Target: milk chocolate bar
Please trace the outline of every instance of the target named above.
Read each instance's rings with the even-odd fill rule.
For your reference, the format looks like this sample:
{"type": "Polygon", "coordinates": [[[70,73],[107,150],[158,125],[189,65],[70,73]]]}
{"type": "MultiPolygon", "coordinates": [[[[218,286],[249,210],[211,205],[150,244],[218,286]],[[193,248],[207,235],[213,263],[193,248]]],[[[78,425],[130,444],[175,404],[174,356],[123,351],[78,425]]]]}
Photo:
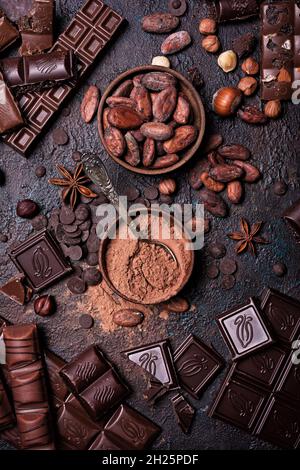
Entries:
{"type": "Polygon", "coordinates": [[[60,85],[45,91],[33,93],[26,93],[20,99],[20,106],[27,123],[20,131],[13,133],[3,141],[24,156],[28,155],[56,113],[64,107],[66,101],[75,90],[83,79],[88,74],[105,47],[109,44],[119,29],[123,21],[123,18],[100,0],[87,0],[75,16],[65,31],[59,38],[50,51],[55,51],[59,50],[67,52],[71,50],[76,55],[77,61],[78,80],[72,80],[65,84],[60,85]]]}
{"type": "Polygon", "coordinates": [[[19,32],[18,30],[8,18],[2,10],[0,8],[0,52],[1,52],[7,48],[15,42],[19,37],[19,32]]]}
{"type": "Polygon", "coordinates": [[[285,2],[264,2],[261,7],[262,28],[261,51],[261,98],[264,100],[290,100],[294,91],[292,86],[294,81],[300,79],[300,58],[299,54],[300,40],[300,7],[299,2],[293,0],[285,2]]]}
{"type": "Polygon", "coordinates": [[[46,88],[50,88],[61,82],[69,80],[75,77],[76,73],[76,60],[72,51],[54,51],[46,54],[38,54],[33,56],[15,57],[5,58],[0,61],[0,69],[8,86],[16,91],[17,95],[26,91],[38,91],[46,88]]]}
{"type": "Polygon", "coordinates": [[[55,0],[34,0],[33,3],[32,8],[28,15],[21,18],[18,23],[19,29],[21,33],[22,43],[20,50],[20,55],[28,55],[37,54],[49,50],[52,46],[54,41],[53,37],[53,33],[55,13],[55,0]]]}
{"type": "Polygon", "coordinates": [[[23,126],[24,125],[24,121],[19,108],[9,88],[6,84],[2,74],[0,71],[0,135],[3,135],[13,131],[23,126]]]}

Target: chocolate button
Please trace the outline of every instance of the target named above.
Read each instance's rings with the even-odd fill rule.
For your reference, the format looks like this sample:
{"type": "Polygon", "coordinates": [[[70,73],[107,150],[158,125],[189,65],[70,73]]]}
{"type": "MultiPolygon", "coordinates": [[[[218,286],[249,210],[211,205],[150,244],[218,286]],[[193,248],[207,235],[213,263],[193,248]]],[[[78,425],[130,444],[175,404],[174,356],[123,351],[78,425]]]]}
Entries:
{"type": "Polygon", "coordinates": [[[235,273],[237,269],[237,265],[235,261],[229,258],[225,258],[221,260],[220,265],[220,270],[223,274],[228,275],[233,274],[235,273]]]}
{"type": "Polygon", "coordinates": [[[94,323],[94,319],[88,314],[84,314],[79,317],[79,323],[81,327],[85,329],[89,329],[93,327],[94,323]]]}
{"type": "Polygon", "coordinates": [[[86,269],[83,274],[83,278],[86,283],[86,284],[91,286],[96,285],[100,283],[102,279],[102,276],[100,272],[97,268],[92,268],[94,267],[86,269]]]}
{"type": "Polygon", "coordinates": [[[210,255],[211,256],[216,259],[218,259],[223,258],[226,254],[226,249],[224,245],[220,243],[216,242],[218,243],[210,244],[212,245],[208,246],[208,251],[210,255]]]}
{"type": "Polygon", "coordinates": [[[75,216],[78,221],[83,222],[87,220],[90,214],[90,212],[87,205],[81,204],[76,208],[75,212],[75,216]]]}
{"type": "Polygon", "coordinates": [[[124,192],[124,195],[127,196],[127,197],[130,202],[134,201],[140,196],[140,192],[139,189],[133,186],[129,186],[124,192]]]}
{"type": "Polygon", "coordinates": [[[232,275],[224,275],[222,280],[221,285],[224,290],[229,290],[233,288],[235,284],[236,281],[234,276],[232,275]]]}
{"type": "Polygon", "coordinates": [[[67,225],[72,225],[75,220],[75,215],[73,211],[68,207],[67,206],[63,206],[60,212],[60,213],[59,217],[62,224],[67,225]]]}
{"type": "Polygon", "coordinates": [[[82,249],[81,247],[77,245],[78,246],[71,246],[68,250],[68,254],[69,258],[73,261],[78,261],[82,258],[83,254],[82,249]]]}
{"type": "Polygon", "coordinates": [[[219,269],[216,263],[212,263],[208,266],[207,267],[207,275],[209,279],[214,279],[218,277],[219,273],[219,269]]]}
{"type": "Polygon", "coordinates": [[[68,135],[65,130],[61,128],[58,128],[54,130],[52,136],[53,134],[53,140],[56,145],[65,145],[69,142],[69,138],[68,135]]]}
{"type": "Polygon", "coordinates": [[[44,229],[42,228],[46,228],[48,225],[48,220],[46,216],[41,214],[35,217],[31,220],[31,224],[34,230],[38,231],[44,229]]]}
{"type": "Polygon", "coordinates": [[[149,186],[151,187],[146,188],[143,193],[145,198],[146,198],[150,200],[154,200],[158,198],[159,193],[158,188],[154,186],[149,186]]]}
{"type": "Polygon", "coordinates": [[[79,277],[73,276],[75,277],[70,278],[67,283],[67,286],[70,291],[75,294],[83,294],[86,290],[86,285],[84,281],[79,277]]]}
{"type": "Polygon", "coordinates": [[[98,254],[96,253],[89,253],[87,257],[86,261],[89,266],[94,266],[98,265],[98,254]]]}
{"type": "Polygon", "coordinates": [[[64,231],[69,234],[77,232],[78,228],[79,227],[75,224],[70,224],[72,225],[64,225],[63,228],[64,231]]]}

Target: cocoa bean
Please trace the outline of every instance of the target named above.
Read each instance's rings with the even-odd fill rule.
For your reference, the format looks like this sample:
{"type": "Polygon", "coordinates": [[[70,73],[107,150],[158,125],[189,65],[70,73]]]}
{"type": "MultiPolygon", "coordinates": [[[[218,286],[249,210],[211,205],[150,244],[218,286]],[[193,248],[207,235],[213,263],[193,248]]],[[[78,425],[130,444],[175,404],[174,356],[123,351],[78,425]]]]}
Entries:
{"type": "Polygon", "coordinates": [[[164,143],[164,148],[166,152],[172,154],[177,153],[181,151],[189,146],[196,140],[198,132],[194,126],[183,126],[176,129],[174,137],[164,143]]]}
{"type": "Polygon", "coordinates": [[[152,104],[149,92],[148,91],[145,87],[141,85],[134,88],[135,92],[134,93],[134,98],[133,98],[136,103],[136,108],[138,112],[142,116],[144,120],[150,120],[152,116],[152,104]]]}
{"type": "Polygon", "coordinates": [[[227,196],[230,202],[234,204],[239,204],[241,201],[243,194],[243,186],[241,182],[239,181],[233,181],[228,183],[227,188],[227,196]]]}
{"type": "Polygon", "coordinates": [[[152,138],[152,139],[160,141],[165,141],[169,139],[173,134],[174,132],[173,128],[168,125],[163,123],[158,123],[152,122],[150,123],[146,123],[142,125],[140,129],[142,134],[146,137],[152,138]]]}
{"type": "Polygon", "coordinates": [[[126,144],[123,135],[120,130],[114,127],[110,126],[109,126],[105,129],[104,136],[105,142],[107,146],[110,153],[114,156],[118,158],[120,158],[123,154],[125,150],[126,144]]]}
{"type": "Polygon", "coordinates": [[[164,304],[164,308],[170,312],[181,313],[187,312],[190,308],[190,304],[189,303],[185,298],[177,296],[173,298],[166,303],[164,304]]]}
{"type": "Polygon", "coordinates": [[[129,79],[120,84],[113,94],[113,96],[120,97],[129,97],[130,94],[133,88],[133,80],[131,80],[129,79]]]}
{"type": "Polygon", "coordinates": [[[232,160],[242,160],[244,161],[249,159],[251,155],[251,153],[249,149],[242,145],[238,144],[232,144],[230,145],[224,145],[218,148],[218,154],[219,154],[223,157],[232,160]]]}
{"type": "Polygon", "coordinates": [[[141,143],[145,141],[145,137],[141,132],[139,129],[137,130],[135,130],[131,131],[131,133],[136,140],[137,142],[141,143]]]}
{"type": "Polygon", "coordinates": [[[152,168],[157,169],[161,169],[169,167],[175,164],[180,160],[178,156],[175,154],[170,154],[163,156],[156,159],[152,167],[152,168]]]}
{"type": "Polygon", "coordinates": [[[121,129],[125,129],[125,130],[138,128],[142,125],[143,121],[140,115],[134,110],[122,107],[114,108],[109,110],[108,117],[108,122],[114,127],[121,129]]]}
{"type": "Polygon", "coordinates": [[[210,163],[205,159],[203,159],[198,161],[194,167],[189,170],[188,175],[188,182],[191,187],[196,190],[200,189],[203,185],[203,184],[200,177],[203,172],[209,172],[210,168],[210,163]]]}
{"type": "Polygon", "coordinates": [[[31,219],[36,216],[39,211],[39,207],[38,207],[37,203],[29,199],[24,199],[26,200],[19,201],[17,204],[16,212],[18,216],[19,217],[27,219],[31,219]]]}
{"type": "Polygon", "coordinates": [[[156,149],[156,153],[158,156],[162,156],[166,154],[165,153],[163,146],[163,141],[156,141],[155,143],[156,149]]]}
{"type": "Polygon", "coordinates": [[[165,72],[151,72],[149,73],[144,75],[142,79],[142,84],[148,89],[152,91],[161,91],[171,86],[176,86],[177,84],[177,79],[170,74],[165,72]]]}
{"type": "Polygon", "coordinates": [[[120,310],[114,313],[113,318],[114,323],[118,325],[118,326],[127,327],[134,327],[142,323],[144,319],[144,315],[142,312],[132,309],[123,309],[125,310],[120,310]]]}
{"type": "Polygon", "coordinates": [[[218,134],[211,134],[213,135],[209,136],[205,142],[205,143],[202,150],[205,155],[215,150],[222,145],[223,141],[223,139],[222,135],[218,134]]]}
{"type": "Polygon", "coordinates": [[[147,138],[144,143],[143,150],[143,164],[146,168],[147,167],[151,166],[155,158],[155,142],[153,139],[147,138]]]}
{"type": "Polygon", "coordinates": [[[142,85],[142,81],[144,76],[144,74],[140,74],[136,75],[133,79],[134,88],[135,87],[137,87],[142,85]]]}
{"type": "Polygon", "coordinates": [[[170,117],[174,111],[176,106],[177,98],[177,92],[176,88],[171,86],[160,92],[155,99],[153,106],[153,115],[157,122],[166,122],[170,117]]]}
{"type": "Polygon", "coordinates": [[[234,165],[228,165],[224,164],[226,165],[218,165],[212,168],[209,173],[210,176],[217,181],[224,183],[227,183],[237,179],[241,177],[244,173],[244,171],[240,168],[234,165]]]}
{"type": "Polygon", "coordinates": [[[120,97],[112,96],[108,98],[107,98],[106,102],[109,107],[112,108],[119,107],[123,107],[131,109],[136,110],[136,103],[133,99],[125,97],[120,97]]]}
{"type": "Polygon", "coordinates": [[[100,94],[99,90],[95,85],[91,85],[86,92],[82,101],[80,111],[81,109],[81,116],[85,123],[90,123],[92,120],[97,110],[99,102],[100,94]]]}
{"type": "Polygon", "coordinates": [[[225,186],[223,183],[215,181],[214,179],[210,177],[208,172],[203,172],[200,177],[201,180],[204,186],[208,189],[214,192],[221,192],[224,190],[225,186]]]}
{"type": "Polygon", "coordinates": [[[225,161],[222,156],[217,153],[218,152],[212,151],[207,156],[207,158],[212,167],[219,165],[224,165],[225,163],[225,161]]]}
{"type": "Polygon", "coordinates": [[[240,161],[241,160],[234,160],[234,165],[242,169],[244,172],[243,180],[248,183],[252,183],[257,182],[261,175],[260,172],[256,167],[249,163],[240,161]]]}
{"type": "Polygon", "coordinates": [[[265,124],[268,120],[267,116],[255,106],[246,106],[238,111],[238,116],[244,121],[250,124],[258,125],[261,124],[265,124]]]}
{"type": "Polygon", "coordinates": [[[105,108],[103,112],[103,116],[102,120],[103,122],[103,126],[104,130],[111,125],[109,123],[108,120],[108,114],[110,110],[109,108],[105,108]]]}
{"type": "Polygon", "coordinates": [[[189,102],[187,98],[183,93],[179,93],[178,99],[175,111],[173,117],[174,121],[179,124],[184,125],[188,123],[191,111],[191,107],[189,102]]]}
{"type": "Polygon", "coordinates": [[[126,162],[133,166],[137,166],[140,162],[140,151],[138,143],[130,132],[125,133],[125,138],[127,146],[128,151],[124,158],[126,162]]]}
{"type": "Polygon", "coordinates": [[[175,16],[171,14],[167,13],[156,13],[144,17],[142,20],[142,29],[146,32],[159,34],[168,33],[174,30],[178,27],[180,20],[175,16]]]}
{"type": "Polygon", "coordinates": [[[217,217],[222,217],[220,218],[226,217],[227,213],[227,207],[222,197],[218,194],[205,188],[204,188],[200,190],[198,194],[200,199],[204,205],[205,209],[207,210],[213,215],[217,217]]]}
{"type": "Polygon", "coordinates": [[[178,52],[182,50],[188,46],[191,42],[191,38],[190,34],[186,31],[179,31],[172,34],[165,39],[161,46],[161,52],[165,55],[170,55],[178,52]]]}

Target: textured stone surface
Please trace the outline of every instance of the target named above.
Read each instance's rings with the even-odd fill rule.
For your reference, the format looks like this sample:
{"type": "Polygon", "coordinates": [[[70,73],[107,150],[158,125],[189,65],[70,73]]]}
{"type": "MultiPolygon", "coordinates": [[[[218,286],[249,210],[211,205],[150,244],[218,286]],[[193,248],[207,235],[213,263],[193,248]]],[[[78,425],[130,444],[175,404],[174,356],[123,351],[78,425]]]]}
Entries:
{"type": "MultiPolygon", "coordinates": [[[[246,254],[238,259],[237,283],[231,291],[223,291],[220,287],[221,278],[210,280],[203,275],[203,265],[210,262],[205,249],[197,254],[195,273],[184,293],[195,307],[194,311],[184,314],[171,314],[168,321],[162,320],[156,312],[144,322],[142,328],[126,331],[119,329],[112,333],[102,332],[100,318],[95,318],[95,327],[88,331],[80,328],[78,320],[82,313],[93,313],[80,310],[81,297],[69,294],[65,280],[47,291],[58,300],[57,313],[50,319],[36,317],[31,303],[25,308],[15,305],[4,297],[0,297],[0,313],[14,322],[36,321],[44,333],[48,346],[68,360],[91,343],[99,342],[101,347],[118,366],[134,391],[130,399],[132,404],[162,426],[164,432],[154,445],[159,449],[264,449],[270,446],[236,429],[207,417],[206,413],[221,380],[222,375],[210,386],[199,402],[191,401],[199,410],[191,436],[183,435],[176,424],[168,399],[152,410],[144,401],[141,392],[146,386],[146,376],[120,357],[118,352],[132,346],[160,339],[169,336],[175,349],[191,331],[208,343],[212,343],[223,356],[229,359],[229,354],[214,322],[217,314],[242,302],[251,295],[258,295],[266,284],[299,298],[299,263],[300,251],[280,217],[282,210],[299,197],[299,158],[293,145],[299,130],[300,107],[285,103],[283,117],[263,127],[252,127],[235,119],[222,120],[212,114],[211,105],[212,95],[219,87],[237,83],[241,75],[240,70],[226,76],[220,70],[214,57],[205,53],[199,46],[198,22],[203,13],[202,1],[189,1],[189,13],[182,18],[182,29],[188,30],[193,38],[193,46],[171,58],[173,68],[186,74],[188,69],[194,65],[200,68],[206,83],[202,93],[207,112],[209,132],[222,132],[226,143],[237,142],[247,145],[253,152],[252,162],[260,168],[264,177],[258,184],[247,186],[245,203],[231,208],[231,216],[223,220],[213,220],[211,233],[207,235],[206,245],[217,240],[225,243],[229,256],[234,257],[234,243],[226,238],[226,234],[238,228],[240,217],[244,216],[251,222],[265,220],[264,234],[273,243],[259,249],[257,260],[246,254]],[[272,191],[273,183],[281,178],[289,183],[289,192],[283,197],[275,196],[272,191]],[[271,271],[275,260],[283,260],[288,265],[288,274],[279,280],[271,271]]],[[[57,119],[52,128],[63,127],[71,139],[64,148],[54,145],[50,130],[27,161],[0,143],[0,168],[6,171],[7,181],[0,194],[0,232],[9,234],[9,244],[0,244],[1,283],[16,272],[7,255],[8,246],[24,239],[30,231],[30,223],[15,217],[15,209],[18,199],[29,198],[38,201],[45,215],[59,203],[57,188],[47,185],[47,179],[55,175],[54,165],[61,162],[73,169],[72,152],[93,149],[101,155],[119,192],[125,191],[129,181],[142,191],[150,184],[158,183],[159,179],[142,177],[127,172],[110,160],[101,147],[95,122],[83,126],[80,115],[80,104],[86,87],[82,87],[69,104],[70,114],[57,119]],[[40,179],[35,176],[35,167],[42,164],[47,168],[47,178],[40,179]]],[[[149,63],[159,52],[164,36],[149,35],[141,31],[139,20],[144,15],[167,8],[167,1],[108,0],[108,4],[127,17],[129,25],[122,36],[104,55],[85,85],[96,84],[103,92],[112,79],[128,68],[149,63]]],[[[258,20],[243,24],[221,26],[220,37],[225,51],[230,48],[232,39],[243,32],[259,32],[258,20]]],[[[65,26],[81,4],[81,0],[59,0],[58,5],[59,31],[65,26]]],[[[189,188],[185,169],[176,175],[179,185],[176,202],[197,202],[196,193],[189,188]]],[[[21,1],[1,0],[0,5],[15,17],[23,14],[21,1]]],[[[0,448],[8,448],[5,444],[0,444],[0,448]]]]}

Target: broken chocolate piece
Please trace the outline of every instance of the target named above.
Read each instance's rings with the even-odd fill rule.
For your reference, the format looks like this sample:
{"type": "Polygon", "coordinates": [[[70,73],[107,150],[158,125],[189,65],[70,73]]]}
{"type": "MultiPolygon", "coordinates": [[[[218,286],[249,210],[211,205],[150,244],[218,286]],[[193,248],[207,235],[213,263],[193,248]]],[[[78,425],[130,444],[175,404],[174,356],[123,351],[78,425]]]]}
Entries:
{"type": "Polygon", "coordinates": [[[53,44],[53,34],[55,10],[55,0],[34,0],[32,8],[28,15],[20,18],[18,24],[22,39],[22,45],[20,49],[20,55],[30,55],[43,52],[49,50],[53,44]]]}
{"type": "Polygon", "coordinates": [[[13,301],[21,305],[23,305],[31,299],[32,293],[32,289],[25,285],[25,276],[22,274],[18,274],[12,278],[6,283],[0,287],[0,292],[8,297],[13,301]]]}
{"type": "Polygon", "coordinates": [[[184,433],[187,434],[189,433],[192,425],[193,420],[195,416],[196,412],[195,408],[193,408],[181,394],[178,394],[171,399],[171,400],[178,424],[184,433]]]}

